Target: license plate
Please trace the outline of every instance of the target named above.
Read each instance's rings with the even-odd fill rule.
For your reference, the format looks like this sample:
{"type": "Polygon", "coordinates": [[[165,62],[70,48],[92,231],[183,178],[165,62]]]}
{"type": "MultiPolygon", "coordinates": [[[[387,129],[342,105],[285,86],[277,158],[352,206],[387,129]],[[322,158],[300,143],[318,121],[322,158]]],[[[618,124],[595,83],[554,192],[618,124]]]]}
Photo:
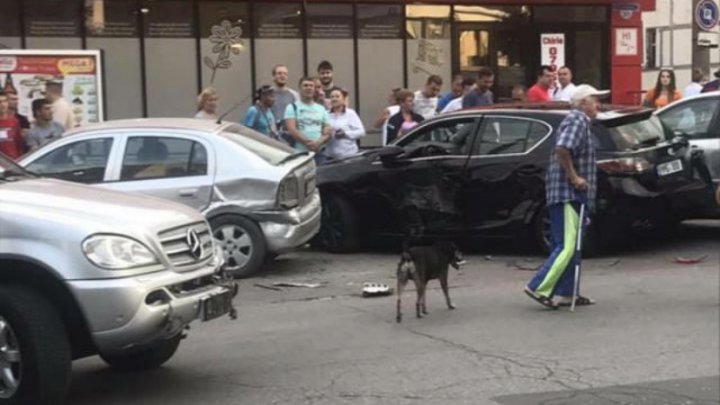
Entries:
{"type": "Polygon", "coordinates": [[[202,321],[208,321],[217,318],[230,312],[232,307],[232,293],[230,290],[210,296],[201,299],[202,311],[202,321]]]}
{"type": "Polygon", "coordinates": [[[657,165],[657,169],[658,175],[663,176],[682,171],[683,169],[682,161],[678,159],[679,160],[675,160],[668,162],[657,165]]]}

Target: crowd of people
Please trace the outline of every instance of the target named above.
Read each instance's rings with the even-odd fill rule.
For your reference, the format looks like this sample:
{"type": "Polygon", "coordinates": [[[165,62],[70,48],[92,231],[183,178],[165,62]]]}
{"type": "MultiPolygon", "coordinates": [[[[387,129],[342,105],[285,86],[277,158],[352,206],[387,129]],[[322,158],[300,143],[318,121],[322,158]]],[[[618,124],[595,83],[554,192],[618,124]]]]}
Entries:
{"type": "MultiPolygon", "coordinates": [[[[346,89],[335,85],[332,64],[326,60],[318,64],[316,77],[303,77],[298,84],[299,91],[292,89],[288,83],[289,71],[285,65],[276,65],[272,70],[272,85],[266,84],[257,89],[254,95],[255,102],[247,109],[241,123],[275,139],[283,141],[299,151],[313,150],[319,161],[344,157],[358,152],[357,141],[365,135],[365,129],[358,115],[349,105],[349,94],[346,89]]],[[[456,74],[452,79],[449,91],[442,93],[443,79],[437,75],[429,75],[422,89],[416,91],[400,88],[391,89],[386,104],[371,125],[382,132],[382,144],[386,145],[407,133],[421,122],[436,115],[474,107],[487,106],[495,103],[495,96],[492,90],[496,76],[490,68],[481,67],[474,78],[456,74]]],[[[515,103],[570,102],[577,89],[571,68],[564,65],[558,69],[543,65],[537,69],[535,82],[529,89],[520,83],[511,89],[511,101],[515,103]]],[[[693,70],[693,81],[682,94],[678,91],[673,70],[664,69],[659,72],[656,86],[646,92],[643,104],[649,107],[659,108],[681,98],[717,88],[717,80],[705,83],[703,72],[698,69],[693,70]]],[[[203,91],[198,98],[198,109],[196,117],[216,119],[217,93],[211,87],[203,91]]],[[[714,74],[720,78],[720,71],[714,74]]]]}
{"type": "Polygon", "coordinates": [[[65,131],[75,126],[75,121],[70,103],[62,97],[62,83],[47,82],[44,97],[32,101],[31,108],[33,116],[31,120],[18,112],[18,93],[0,91],[0,152],[13,159],[17,159],[26,153],[34,150],[62,136],[65,131]]]}

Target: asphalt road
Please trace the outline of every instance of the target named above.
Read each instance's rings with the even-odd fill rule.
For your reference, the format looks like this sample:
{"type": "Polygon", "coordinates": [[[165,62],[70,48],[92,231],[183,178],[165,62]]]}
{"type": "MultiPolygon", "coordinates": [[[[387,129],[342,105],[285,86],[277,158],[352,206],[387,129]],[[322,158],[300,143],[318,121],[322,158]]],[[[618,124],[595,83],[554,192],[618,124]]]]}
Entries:
{"type": "Polygon", "coordinates": [[[429,315],[420,321],[413,316],[414,290],[404,293],[405,318],[402,324],[395,323],[395,297],[361,298],[360,293],[364,281],[393,283],[397,255],[389,253],[367,253],[341,256],[315,252],[302,252],[279,258],[263,277],[242,281],[237,303],[240,315],[236,321],[223,320],[194,326],[177,355],[160,370],[131,374],[110,371],[97,357],[75,362],[69,403],[74,404],[400,404],[607,405],[614,404],[693,405],[720,404],[720,221],[686,223],[673,241],[640,244],[609,256],[584,261],[583,292],[599,301],[595,306],[579,308],[576,312],[545,310],[522,294],[523,287],[542,257],[509,254],[516,248],[511,244],[471,253],[463,270],[451,272],[451,294],[458,308],[452,312],[446,308],[437,281],[427,295],[429,315]],[[324,283],[318,288],[283,287],[281,292],[254,285],[287,282],[324,283]],[[675,257],[704,258],[697,264],[676,264],[675,257]]]}

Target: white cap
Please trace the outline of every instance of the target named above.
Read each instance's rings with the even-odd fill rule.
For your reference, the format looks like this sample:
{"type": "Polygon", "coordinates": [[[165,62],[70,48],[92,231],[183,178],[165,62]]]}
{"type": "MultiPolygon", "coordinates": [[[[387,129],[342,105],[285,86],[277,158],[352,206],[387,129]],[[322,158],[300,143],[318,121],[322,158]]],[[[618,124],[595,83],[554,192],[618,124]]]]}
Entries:
{"type": "Polygon", "coordinates": [[[586,98],[591,96],[602,97],[606,96],[610,94],[610,90],[598,90],[594,87],[586,84],[582,84],[577,86],[571,98],[571,102],[579,102],[586,98]]]}

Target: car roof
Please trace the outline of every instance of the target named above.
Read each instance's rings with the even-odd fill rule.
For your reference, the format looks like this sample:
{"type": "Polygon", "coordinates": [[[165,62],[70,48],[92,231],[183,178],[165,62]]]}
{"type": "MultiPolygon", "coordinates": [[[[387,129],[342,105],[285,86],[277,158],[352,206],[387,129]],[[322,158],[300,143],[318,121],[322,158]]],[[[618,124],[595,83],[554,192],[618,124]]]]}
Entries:
{"type": "Polygon", "coordinates": [[[214,133],[231,124],[230,122],[223,122],[219,124],[213,120],[190,118],[143,118],[139,119],[130,119],[110,120],[99,123],[85,125],[68,131],[65,136],[77,133],[100,130],[135,129],[180,129],[197,131],[210,133],[214,133]]]}
{"type": "Polygon", "coordinates": [[[667,105],[657,110],[656,113],[660,113],[665,110],[672,108],[677,105],[683,103],[694,100],[709,98],[720,98],[720,90],[718,91],[713,91],[699,94],[688,97],[681,98],[681,99],[667,105]]]}
{"type": "MultiPolygon", "coordinates": [[[[453,113],[440,115],[443,116],[456,116],[471,115],[479,113],[541,113],[564,116],[572,109],[570,103],[564,102],[526,103],[503,103],[461,110],[453,113]]],[[[600,111],[602,114],[597,120],[615,119],[619,117],[630,116],[640,114],[648,114],[652,110],[646,107],[608,104],[600,104],[600,111]]]]}

